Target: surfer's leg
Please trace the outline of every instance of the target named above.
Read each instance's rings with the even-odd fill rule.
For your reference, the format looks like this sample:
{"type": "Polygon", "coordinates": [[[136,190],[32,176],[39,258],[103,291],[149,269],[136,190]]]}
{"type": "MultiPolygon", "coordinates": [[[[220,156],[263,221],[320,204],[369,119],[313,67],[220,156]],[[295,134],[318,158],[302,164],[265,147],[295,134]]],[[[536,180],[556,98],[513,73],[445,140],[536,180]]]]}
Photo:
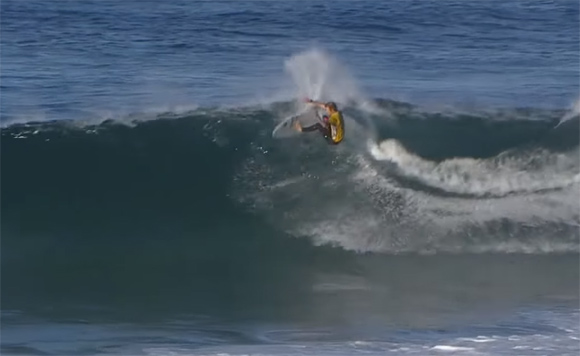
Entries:
{"type": "Polygon", "coordinates": [[[329,143],[334,141],[332,139],[331,136],[331,131],[329,126],[321,125],[319,123],[320,127],[319,130],[325,140],[329,142],[329,143]]]}
{"type": "Polygon", "coordinates": [[[327,132],[326,128],[322,125],[320,123],[316,123],[316,124],[306,127],[302,127],[302,132],[309,132],[319,130],[317,131],[323,132],[327,132]]]}
{"type": "Polygon", "coordinates": [[[331,138],[331,134],[329,126],[322,125],[321,123],[316,123],[316,124],[306,127],[302,128],[302,132],[306,132],[319,131],[327,142],[330,143],[334,144],[334,142],[331,138]]]}

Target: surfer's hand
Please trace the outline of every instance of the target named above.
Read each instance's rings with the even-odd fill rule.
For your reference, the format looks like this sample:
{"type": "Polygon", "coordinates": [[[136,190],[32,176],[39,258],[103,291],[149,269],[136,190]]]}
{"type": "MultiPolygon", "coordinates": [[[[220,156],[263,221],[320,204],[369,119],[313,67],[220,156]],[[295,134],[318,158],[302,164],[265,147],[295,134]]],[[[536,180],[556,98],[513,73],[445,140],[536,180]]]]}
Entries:
{"type": "Polygon", "coordinates": [[[304,101],[308,103],[312,103],[314,101],[312,99],[308,98],[304,98],[304,101]]]}

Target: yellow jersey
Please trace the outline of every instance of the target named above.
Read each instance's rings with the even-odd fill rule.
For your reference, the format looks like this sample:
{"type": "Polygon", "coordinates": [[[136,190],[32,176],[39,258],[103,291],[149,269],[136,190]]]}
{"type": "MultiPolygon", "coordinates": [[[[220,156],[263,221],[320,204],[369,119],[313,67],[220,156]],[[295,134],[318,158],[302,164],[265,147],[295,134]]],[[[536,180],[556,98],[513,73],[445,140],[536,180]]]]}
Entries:
{"type": "Polygon", "coordinates": [[[328,123],[330,126],[331,138],[334,143],[338,143],[342,141],[344,136],[344,120],[341,111],[336,111],[330,115],[328,119],[328,123]]]}

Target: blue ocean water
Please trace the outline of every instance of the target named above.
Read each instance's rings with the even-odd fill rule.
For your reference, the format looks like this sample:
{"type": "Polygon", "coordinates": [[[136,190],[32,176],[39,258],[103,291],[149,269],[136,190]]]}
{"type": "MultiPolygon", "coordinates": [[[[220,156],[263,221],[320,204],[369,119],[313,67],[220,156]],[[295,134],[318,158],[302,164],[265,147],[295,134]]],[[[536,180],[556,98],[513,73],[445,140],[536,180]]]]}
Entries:
{"type": "Polygon", "coordinates": [[[40,1],[8,1],[2,3],[4,23],[2,29],[3,120],[35,117],[51,119],[84,117],[90,114],[182,105],[206,105],[241,104],[279,92],[292,91],[284,72],[284,60],[315,46],[329,51],[342,62],[369,96],[441,104],[490,103],[508,105],[566,107],[574,102],[578,93],[578,9],[575,1],[517,1],[513,2],[407,1],[394,4],[366,1],[333,3],[324,1],[255,1],[242,3],[201,1],[194,4],[186,1],[131,1],[57,2],[49,5],[40,1]]]}
{"type": "MultiPolygon", "coordinates": [[[[11,355],[442,355],[577,355],[580,349],[579,300],[580,195],[579,117],[580,11],[576,1],[278,1],[69,1],[5,0],[0,3],[2,218],[2,354],[11,355]],[[346,118],[346,138],[339,146],[328,146],[320,137],[287,131],[274,138],[271,131],[282,119],[304,110],[303,97],[336,101],[346,118]]],[[[301,119],[313,119],[310,110],[301,119]]]]}

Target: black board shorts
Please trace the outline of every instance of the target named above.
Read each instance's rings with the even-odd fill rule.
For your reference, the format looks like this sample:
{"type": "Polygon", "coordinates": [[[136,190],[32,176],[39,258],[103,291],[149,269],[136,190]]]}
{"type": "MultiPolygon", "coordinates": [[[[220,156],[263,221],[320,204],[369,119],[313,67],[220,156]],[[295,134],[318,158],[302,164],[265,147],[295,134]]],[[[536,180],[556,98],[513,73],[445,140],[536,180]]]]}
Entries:
{"type": "Polygon", "coordinates": [[[326,141],[330,144],[335,145],[339,143],[340,142],[335,142],[332,138],[331,131],[329,126],[325,126],[319,123],[306,127],[302,128],[303,133],[304,132],[319,131],[323,136],[326,141]]]}

